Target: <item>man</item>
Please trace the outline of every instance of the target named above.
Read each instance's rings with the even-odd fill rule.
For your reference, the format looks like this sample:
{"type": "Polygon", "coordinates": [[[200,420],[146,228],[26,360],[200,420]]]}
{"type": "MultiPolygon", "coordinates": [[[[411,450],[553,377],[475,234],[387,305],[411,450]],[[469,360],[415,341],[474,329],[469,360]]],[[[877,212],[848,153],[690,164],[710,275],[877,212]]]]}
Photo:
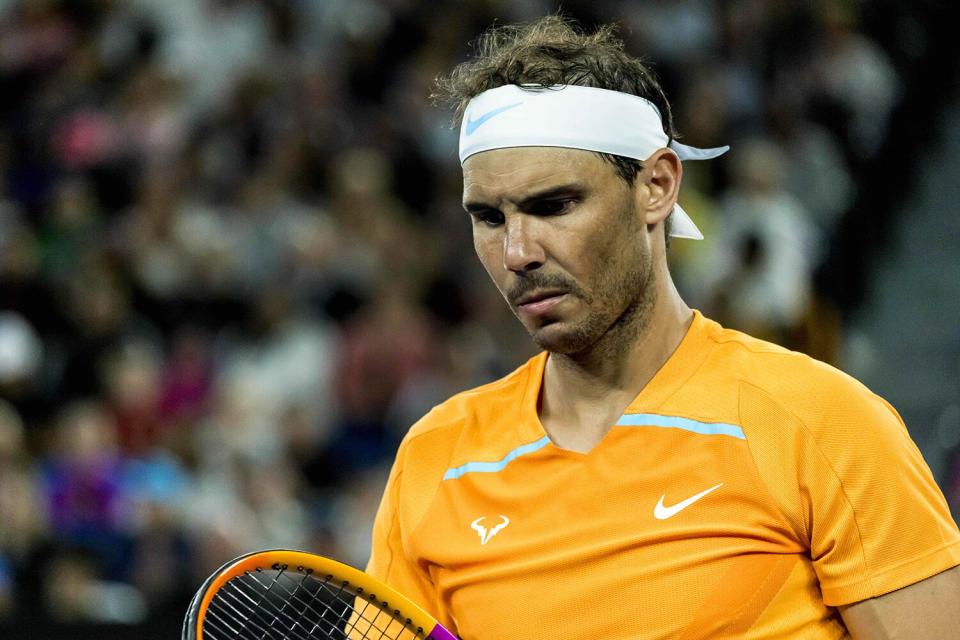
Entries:
{"type": "Polygon", "coordinates": [[[465,639],[540,638],[957,638],[960,630],[960,534],[922,458],[894,409],[854,380],[822,363],[722,327],[687,307],[674,287],[666,264],[666,236],[701,237],[677,202],[683,159],[709,159],[726,149],[700,150],[676,144],[668,102],[645,65],[626,55],[609,30],[583,36],[553,16],[527,27],[498,29],[483,36],[479,59],[461,66],[440,83],[441,93],[459,105],[465,209],[471,214],[476,253],[507,302],[543,352],[500,381],[452,397],[415,424],[400,447],[376,521],[370,571],[413,599],[465,639]]]}

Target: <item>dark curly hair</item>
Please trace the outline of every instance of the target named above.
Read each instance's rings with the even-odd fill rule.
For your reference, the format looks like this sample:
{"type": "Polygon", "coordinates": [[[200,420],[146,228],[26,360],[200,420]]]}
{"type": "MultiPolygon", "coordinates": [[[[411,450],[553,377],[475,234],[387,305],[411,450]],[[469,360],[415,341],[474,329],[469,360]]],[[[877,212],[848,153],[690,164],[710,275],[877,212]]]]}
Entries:
{"type": "MultiPolygon", "coordinates": [[[[573,21],[562,16],[550,15],[528,24],[495,26],[482,34],[475,44],[476,57],[459,65],[447,76],[437,78],[432,98],[436,104],[442,104],[455,109],[454,127],[458,125],[470,100],[484,91],[508,84],[577,85],[613,90],[640,96],[652,102],[659,110],[664,129],[671,140],[676,136],[670,105],[652,69],[641,60],[625,52],[623,42],[615,35],[615,25],[603,25],[592,33],[586,33],[573,21]]],[[[638,160],[608,153],[598,153],[602,158],[613,165],[617,174],[630,185],[643,165],[638,160]]]]}

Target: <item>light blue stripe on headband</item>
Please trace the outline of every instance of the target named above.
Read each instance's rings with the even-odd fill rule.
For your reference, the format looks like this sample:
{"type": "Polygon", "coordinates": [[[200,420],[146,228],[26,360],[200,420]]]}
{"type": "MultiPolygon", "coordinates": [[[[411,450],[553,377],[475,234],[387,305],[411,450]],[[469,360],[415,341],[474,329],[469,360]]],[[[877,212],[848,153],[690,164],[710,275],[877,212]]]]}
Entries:
{"type": "Polygon", "coordinates": [[[444,475],[443,480],[460,478],[463,474],[476,472],[487,473],[499,472],[504,468],[512,461],[521,456],[535,452],[550,443],[549,436],[546,436],[534,442],[519,446],[511,451],[501,460],[494,462],[469,462],[461,466],[448,469],[444,475]]]}
{"type": "Polygon", "coordinates": [[[726,435],[745,440],[745,435],[741,427],[737,425],[724,423],[709,423],[680,417],[651,414],[625,414],[616,422],[617,426],[644,426],[668,428],[676,428],[705,435],[726,435]]]}

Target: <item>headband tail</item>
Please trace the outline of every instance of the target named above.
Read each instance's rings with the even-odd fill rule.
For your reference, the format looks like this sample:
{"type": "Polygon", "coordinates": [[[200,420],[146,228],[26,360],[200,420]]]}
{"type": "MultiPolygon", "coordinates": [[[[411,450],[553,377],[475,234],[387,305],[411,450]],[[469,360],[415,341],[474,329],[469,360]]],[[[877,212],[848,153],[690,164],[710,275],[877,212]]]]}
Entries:
{"type": "MultiPolygon", "coordinates": [[[[669,143],[669,147],[675,152],[681,161],[692,160],[705,160],[715,158],[727,152],[731,148],[727,145],[713,148],[700,148],[682,144],[674,140],[669,143]]],[[[677,202],[674,209],[670,236],[675,237],[702,240],[703,235],[689,216],[677,202]]]]}
{"type": "Polygon", "coordinates": [[[704,239],[703,235],[689,216],[677,202],[674,206],[673,216],[671,222],[671,231],[670,235],[674,237],[698,240],[704,239]]]}
{"type": "Polygon", "coordinates": [[[690,160],[705,160],[715,158],[727,152],[731,148],[727,145],[721,147],[709,148],[701,148],[685,145],[674,140],[669,143],[669,147],[677,154],[681,161],[690,160]]]}

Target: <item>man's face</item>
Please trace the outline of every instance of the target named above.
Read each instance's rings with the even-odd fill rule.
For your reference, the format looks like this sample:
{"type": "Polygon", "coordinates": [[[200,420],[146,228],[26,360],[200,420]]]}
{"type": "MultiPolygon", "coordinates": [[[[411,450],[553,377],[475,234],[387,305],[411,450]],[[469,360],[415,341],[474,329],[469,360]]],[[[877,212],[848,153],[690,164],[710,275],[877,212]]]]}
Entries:
{"type": "Polygon", "coordinates": [[[589,348],[615,326],[637,326],[630,320],[644,316],[652,301],[654,273],[645,225],[636,200],[644,197],[642,184],[632,188],[618,177],[613,167],[592,152],[560,148],[530,147],[491,150],[471,156],[464,164],[464,206],[472,218],[474,244],[478,257],[517,317],[540,347],[555,353],[574,354],[589,348]]]}

